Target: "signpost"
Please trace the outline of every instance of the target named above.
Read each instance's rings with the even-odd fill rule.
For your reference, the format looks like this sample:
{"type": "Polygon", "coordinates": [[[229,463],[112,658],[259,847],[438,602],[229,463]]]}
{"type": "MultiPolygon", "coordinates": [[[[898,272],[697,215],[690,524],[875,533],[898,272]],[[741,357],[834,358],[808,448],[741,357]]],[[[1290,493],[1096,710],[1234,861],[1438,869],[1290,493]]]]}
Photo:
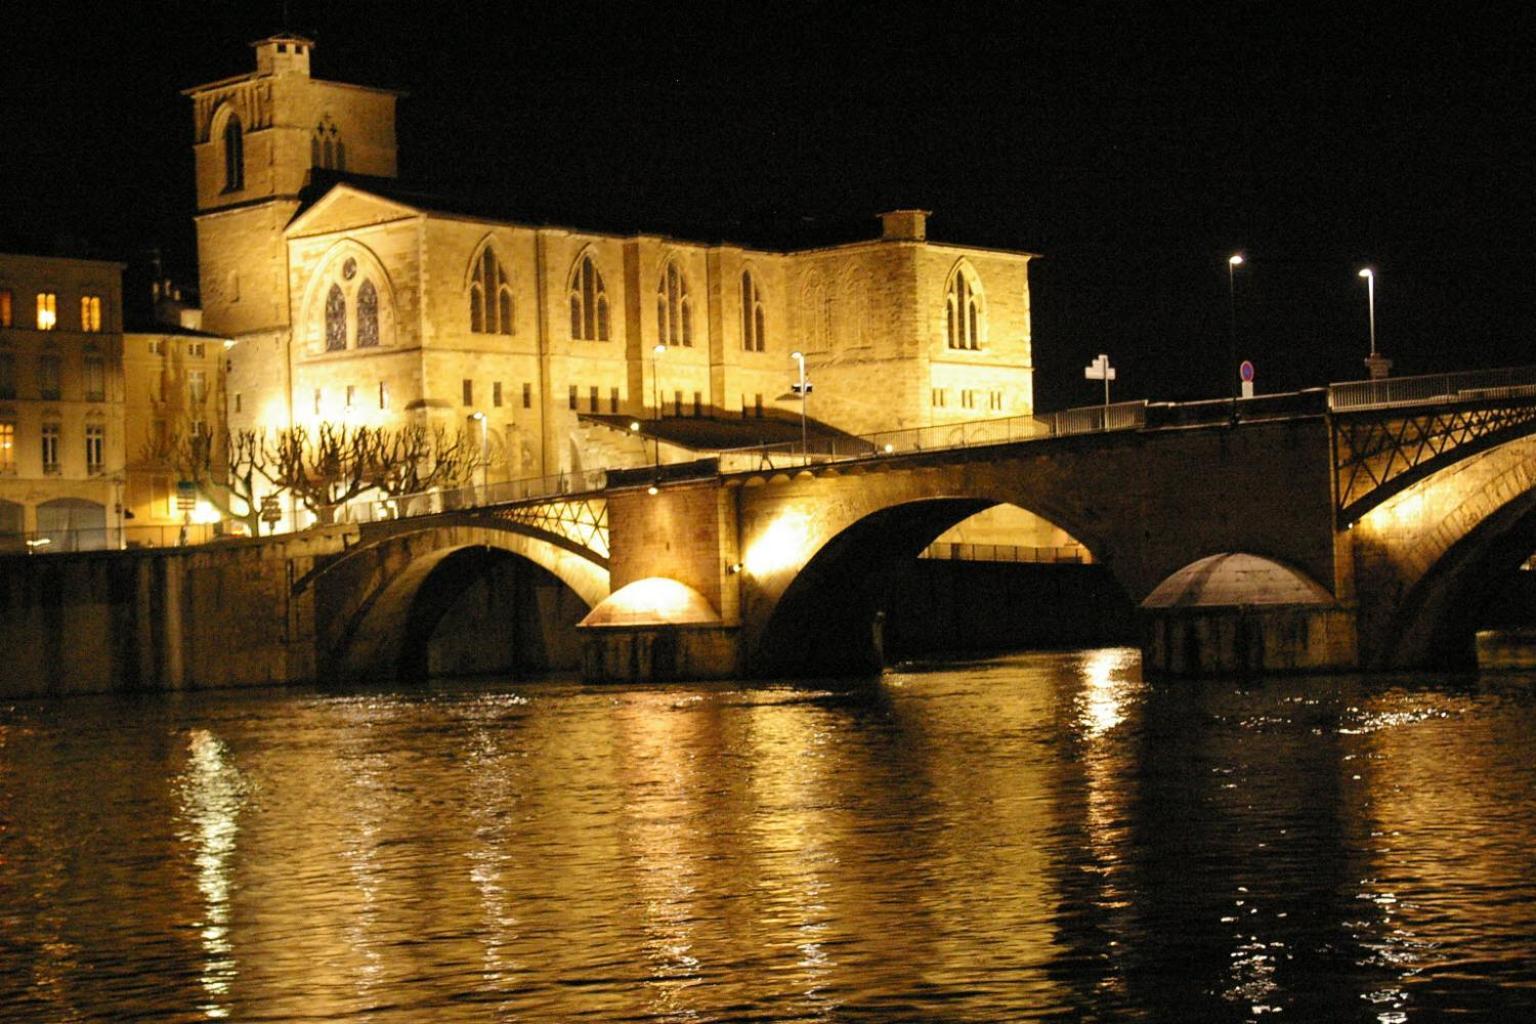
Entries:
{"type": "Polygon", "coordinates": [[[176,502],[177,510],[183,513],[191,513],[196,507],[197,490],[196,485],[193,481],[181,480],[177,484],[177,491],[176,502]]]}
{"type": "Polygon", "coordinates": [[[1255,370],[1254,365],[1251,361],[1245,360],[1240,364],[1239,373],[1241,384],[1241,397],[1248,400],[1254,396],[1254,386],[1255,370]]]}
{"type": "Polygon", "coordinates": [[[1116,371],[1110,364],[1107,354],[1100,354],[1084,371],[1086,380],[1104,380],[1104,403],[1106,407],[1110,404],[1110,382],[1116,378],[1116,371]]]}

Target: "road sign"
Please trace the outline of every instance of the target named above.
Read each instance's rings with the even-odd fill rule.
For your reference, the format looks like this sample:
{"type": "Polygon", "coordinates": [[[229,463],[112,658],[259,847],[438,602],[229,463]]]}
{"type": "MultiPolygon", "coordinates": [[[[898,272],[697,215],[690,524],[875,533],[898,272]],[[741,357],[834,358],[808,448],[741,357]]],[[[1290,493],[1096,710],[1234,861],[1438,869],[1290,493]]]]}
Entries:
{"type": "Polygon", "coordinates": [[[269,523],[275,523],[281,520],[282,512],[278,498],[275,494],[267,494],[261,499],[260,520],[269,523]]]}
{"type": "Polygon", "coordinates": [[[195,482],[186,480],[182,480],[177,483],[176,505],[179,512],[190,512],[195,509],[197,495],[195,482]]]}
{"type": "Polygon", "coordinates": [[[1100,354],[1084,371],[1086,379],[1111,381],[1116,379],[1116,370],[1110,365],[1107,354],[1100,354]]]}
{"type": "Polygon", "coordinates": [[[1251,361],[1245,360],[1240,364],[1239,374],[1242,381],[1251,383],[1255,377],[1255,370],[1254,365],[1251,361]]]}
{"type": "Polygon", "coordinates": [[[1100,354],[1084,371],[1086,380],[1104,380],[1104,405],[1109,406],[1109,395],[1110,387],[1109,382],[1114,380],[1116,376],[1115,368],[1110,365],[1107,354],[1100,354]]]}

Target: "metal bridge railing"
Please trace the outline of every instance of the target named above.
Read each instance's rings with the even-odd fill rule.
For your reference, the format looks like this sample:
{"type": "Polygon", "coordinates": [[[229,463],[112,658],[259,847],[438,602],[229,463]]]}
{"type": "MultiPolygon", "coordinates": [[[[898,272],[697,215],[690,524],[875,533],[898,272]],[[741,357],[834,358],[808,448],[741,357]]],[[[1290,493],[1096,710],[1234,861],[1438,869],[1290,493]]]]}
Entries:
{"type": "Polygon", "coordinates": [[[581,493],[604,489],[607,470],[597,469],[555,475],[428,491],[410,494],[356,499],[337,508],[335,522],[370,523],[581,493]]]}
{"type": "Polygon", "coordinates": [[[814,438],[806,452],[797,441],[722,451],[718,453],[722,472],[758,471],[816,463],[836,462],[875,456],[960,449],[1072,435],[1136,429],[1146,424],[1146,400],[1091,406],[1035,415],[971,421],[850,436],[814,438]]]}
{"type": "Polygon", "coordinates": [[[1336,412],[1392,407],[1439,401],[1536,397],[1536,366],[1368,380],[1329,385],[1329,410],[1336,412]]]}
{"type": "Polygon", "coordinates": [[[934,541],[920,553],[918,557],[933,560],[945,560],[1045,564],[1081,564],[1091,561],[1085,549],[1079,545],[1033,546],[947,542],[934,541]]]}

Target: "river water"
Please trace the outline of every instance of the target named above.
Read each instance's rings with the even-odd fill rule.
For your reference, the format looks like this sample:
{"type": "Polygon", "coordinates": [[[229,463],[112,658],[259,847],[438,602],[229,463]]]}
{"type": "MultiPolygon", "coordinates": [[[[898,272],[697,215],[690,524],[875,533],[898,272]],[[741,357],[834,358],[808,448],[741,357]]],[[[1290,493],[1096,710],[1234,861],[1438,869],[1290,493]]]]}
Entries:
{"type": "Polygon", "coordinates": [[[729,684],[610,688],[559,682],[478,682],[369,693],[270,691],[0,704],[0,1019],[8,1021],[1248,1021],[1536,1020],[1536,672],[1516,668],[1467,678],[1426,675],[1147,685],[1134,650],[1099,649],[890,670],[879,680],[752,686],[729,684]]]}

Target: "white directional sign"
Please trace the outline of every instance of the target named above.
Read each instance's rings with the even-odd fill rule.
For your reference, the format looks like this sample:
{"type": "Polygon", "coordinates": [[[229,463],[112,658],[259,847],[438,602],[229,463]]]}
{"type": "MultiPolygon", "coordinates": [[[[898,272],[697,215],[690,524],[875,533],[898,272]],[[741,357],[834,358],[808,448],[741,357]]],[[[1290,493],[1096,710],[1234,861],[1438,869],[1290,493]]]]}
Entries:
{"type": "Polygon", "coordinates": [[[1100,354],[1084,371],[1086,380],[1104,380],[1105,398],[1105,405],[1109,405],[1109,382],[1114,380],[1116,376],[1115,368],[1110,365],[1108,354],[1100,354]]]}

